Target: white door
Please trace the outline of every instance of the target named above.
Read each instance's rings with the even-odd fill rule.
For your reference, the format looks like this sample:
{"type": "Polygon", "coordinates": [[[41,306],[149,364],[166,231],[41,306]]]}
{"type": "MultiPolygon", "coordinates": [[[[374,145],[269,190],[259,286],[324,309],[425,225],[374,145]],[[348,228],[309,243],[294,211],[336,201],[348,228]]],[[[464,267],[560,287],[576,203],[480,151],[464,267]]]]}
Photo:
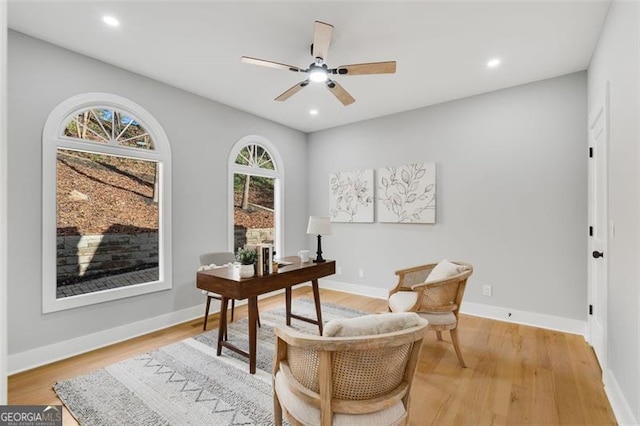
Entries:
{"type": "Polygon", "coordinates": [[[608,258],[607,245],[608,238],[607,197],[608,188],[607,179],[608,113],[608,96],[609,92],[607,87],[605,99],[603,103],[595,107],[589,118],[589,146],[590,150],[589,167],[589,220],[588,267],[588,298],[589,302],[588,333],[589,341],[593,348],[603,371],[607,366],[606,339],[607,295],[607,262],[608,258]]]}

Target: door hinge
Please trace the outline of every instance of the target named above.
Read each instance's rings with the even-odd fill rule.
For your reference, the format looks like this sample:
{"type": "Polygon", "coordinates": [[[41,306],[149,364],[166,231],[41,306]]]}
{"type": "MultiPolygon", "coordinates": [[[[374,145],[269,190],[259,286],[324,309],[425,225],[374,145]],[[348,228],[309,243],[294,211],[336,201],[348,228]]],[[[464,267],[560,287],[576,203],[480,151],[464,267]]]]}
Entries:
{"type": "Polygon", "coordinates": [[[593,236],[593,226],[589,226],[589,236],[593,236]]]}
{"type": "Polygon", "coordinates": [[[589,307],[589,315],[593,315],[593,305],[590,304],[589,307]]]}
{"type": "Polygon", "coordinates": [[[589,147],[589,158],[592,158],[593,156],[593,147],[589,147]]]}

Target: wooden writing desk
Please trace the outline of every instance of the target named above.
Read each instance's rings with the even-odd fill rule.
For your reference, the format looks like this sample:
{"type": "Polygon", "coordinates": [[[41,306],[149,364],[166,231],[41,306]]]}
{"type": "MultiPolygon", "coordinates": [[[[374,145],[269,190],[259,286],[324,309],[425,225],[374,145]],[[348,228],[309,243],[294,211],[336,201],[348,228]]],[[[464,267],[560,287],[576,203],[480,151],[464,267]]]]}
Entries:
{"type": "Polygon", "coordinates": [[[222,346],[249,357],[250,374],[254,374],[256,369],[257,327],[257,296],[276,290],[285,289],[286,313],[286,324],[291,325],[291,317],[318,325],[321,335],[323,330],[318,283],[318,279],[335,273],[335,261],[329,260],[322,263],[301,263],[297,256],[284,258],[285,262],[291,262],[291,265],[281,266],[278,272],[273,274],[248,278],[240,278],[237,272],[230,268],[222,268],[197,272],[196,288],[216,293],[222,296],[218,335],[217,356],[221,354],[222,346]],[[229,299],[248,299],[249,354],[223,339],[227,332],[227,305],[229,299]],[[312,284],[317,320],[302,317],[291,313],[291,292],[294,285],[311,281],[312,284]]]}

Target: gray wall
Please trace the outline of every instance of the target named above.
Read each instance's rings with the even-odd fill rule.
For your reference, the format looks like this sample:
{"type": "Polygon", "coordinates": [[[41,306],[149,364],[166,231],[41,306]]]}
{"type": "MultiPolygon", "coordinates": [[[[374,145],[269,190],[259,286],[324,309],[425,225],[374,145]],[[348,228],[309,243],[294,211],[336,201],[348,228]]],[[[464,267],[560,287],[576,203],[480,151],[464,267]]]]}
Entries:
{"type": "Polygon", "coordinates": [[[333,277],[339,281],[388,289],[396,283],[395,270],[447,258],[471,262],[475,269],[465,295],[467,301],[581,320],[586,320],[587,175],[586,72],[570,75],[315,133],[309,136],[309,214],[325,214],[328,210],[328,173],[422,162],[437,162],[437,208],[435,225],[334,223],[331,236],[323,238],[324,256],[337,259],[344,275],[333,277]],[[482,284],[493,285],[493,297],[482,297],[482,284]],[[364,278],[357,277],[358,269],[364,269],[364,278]]]}
{"type": "Polygon", "coordinates": [[[227,249],[227,158],[233,144],[244,135],[257,134],[269,139],[277,148],[285,165],[285,219],[285,247],[292,251],[306,243],[307,201],[298,197],[307,187],[305,134],[86,57],[12,31],[9,35],[8,60],[8,103],[9,109],[8,166],[8,253],[9,354],[16,353],[180,310],[203,303],[203,297],[194,284],[199,253],[227,249]],[[126,97],[146,108],[163,127],[171,143],[173,167],[173,290],[43,315],[41,290],[41,186],[41,135],[44,122],[54,107],[67,98],[84,92],[108,92],[126,97]]]}
{"type": "MultiPolygon", "coordinates": [[[[0,405],[7,405],[7,349],[8,345],[7,340],[7,278],[6,268],[7,262],[7,238],[0,238],[0,405]]],[[[0,96],[0,235],[6,235],[7,229],[6,211],[7,207],[6,191],[7,183],[7,158],[6,143],[7,105],[6,96],[0,96]]],[[[6,93],[7,25],[7,2],[0,2],[0,93],[6,93]]]]}
{"type": "Polygon", "coordinates": [[[615,235],[610,235],[608,243],[608,265],[609,269],[608,286],[607,337],[608,371],[604,371],[604,378],[610,389],[618,387],[632,410],[636,422],[640,421],[640,288],[638,284],[640,280],[640,225],[639,150],[638,142],[640,134],[638,124],[640,113],[640,100],[639,89],[640,59],[637,45],[640,35],[639,8],[637,2],[613,2],[590,66],[588,84],[589,111],[603,100],[606,84],[610,85],[609,172],[609,221],[615,224],[615,235]],[[618,384],[610,383],[612,377],[618,384]]]}

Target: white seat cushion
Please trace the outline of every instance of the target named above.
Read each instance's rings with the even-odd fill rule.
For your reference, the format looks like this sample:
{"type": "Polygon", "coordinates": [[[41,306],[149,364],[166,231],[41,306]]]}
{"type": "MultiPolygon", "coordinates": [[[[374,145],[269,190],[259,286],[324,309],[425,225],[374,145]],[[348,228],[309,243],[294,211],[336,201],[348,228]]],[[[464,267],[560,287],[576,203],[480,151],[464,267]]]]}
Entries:
{"type": "Polygon", "coordinates": [[[451,262],[445,259],[438,263],[428,275],[424,282],[431,282],[451,277],[459,273],[464,271],[465,267],[464,265],[458,265],[451,262]]]}
{"type": "MultiPolygon", "coordinates": [[[[222,268],[228,267],[228,264],[219,266],[213,263],[209,265],[202,265],[198,268],[198,272],[203,271],[222,268]]],[[[217,293],[207,292],[209,291],[203,290],[202,289],[202,293],[208,296],[217,297],[219,297],[217,293]]]]}
{"type": "Polygon", "coordinates": [[[394,332],[417,326],[422,322],[418,315],[410,312],[411,313],[387,313],[368,315],[346,319],[335,319],[328,322],[324,328],[323,333],[323,337],[348,337],[376,335],[394,332]]]}
{"type": "MultiPolygon", "coordinates": [[[[320,425],[320,409],[296,396],[290,391],[286,383],[286,376],[280,371],[276,374],[275,381],[275,390],[282,407],[293,417],[298,421],[305,425],[320,425]]],[[[394,426],[400,424],[406,412],[401,401],[386,409],[371,413],[355,415],[353,414],[334,414],[333,425],[343,426],[394,426]]]]}
{"type": "Polygon", "coordinates": [[[457,322],[456,318],[453,312],[435,313],[427,313],[421,312],[417,314],[422,318],[423,318],[429,321],[429,325],[433,327],[449,327],[454,328],[457,322]]]}
{"type": "Polygon", "coordinates": [[[418,296],[418,292],[410,291],[400,291],[391,295],[388,300],[388,306],[392,312],[406,312],[410,308],[417,302],[418,296]]]}
{"type": "Polygon", "coordinates": [[[217,269],[228,267],[229,264],[221,265],[217,265],[213,263],[212,264],[206,265],[201,265],[198,269],[198,271],[204,271],[208,270],[217,269]]]}

